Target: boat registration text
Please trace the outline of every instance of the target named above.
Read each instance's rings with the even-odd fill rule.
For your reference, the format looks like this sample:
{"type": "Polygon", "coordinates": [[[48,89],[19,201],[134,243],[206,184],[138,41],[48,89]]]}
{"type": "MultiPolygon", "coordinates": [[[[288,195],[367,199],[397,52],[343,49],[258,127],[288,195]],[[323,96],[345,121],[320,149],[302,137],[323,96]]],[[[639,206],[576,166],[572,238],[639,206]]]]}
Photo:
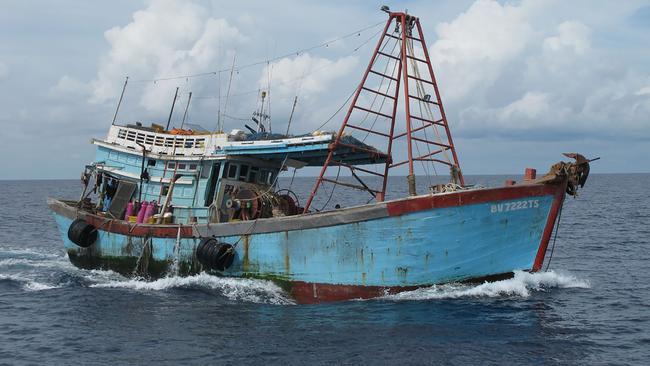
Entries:
{"type": "Polygon", "coordinates": [[[520,201],[510,202],[499,204],[491,204],[491,213],[495,213],[512,211],[526,209],[535,208],[539,208],[539,200],[522,200],[520,201]]]}

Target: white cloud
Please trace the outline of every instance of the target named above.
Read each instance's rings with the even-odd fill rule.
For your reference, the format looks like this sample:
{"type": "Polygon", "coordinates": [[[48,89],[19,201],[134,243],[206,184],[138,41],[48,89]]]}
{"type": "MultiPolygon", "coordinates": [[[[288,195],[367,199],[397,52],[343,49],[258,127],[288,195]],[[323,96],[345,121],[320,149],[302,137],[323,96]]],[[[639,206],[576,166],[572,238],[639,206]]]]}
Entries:
{"type": "Polygon", "coordinates": [[[83,82],[73,77],[66,75],[62,76],[56,84],[50,90],[50,95],[56,96],[59,95],[84,95],[90,93],[92,90],[89,84],[83,82]]]}
{"type": "Polygon", "coordinates": [[[522,119],[535,119],[540,117],[549,111],[549,97],[547,93],[533,92],[527,92],[522,98],[511,103],[499,111],[498,116],[500,120],[507,121],[522,119]]]}
{"type": "MultiPolygon", "coordinates": [[[[155,0],[145,9],[134,13],[132,22],[122,27],[115,27],[105,32],[105,36],[110,45],[110,51],[102,58],[96,79],[92,82],[93,92],[92,101],[101,103],[118,96],[125,75],[135,75],[139,78],[154,78],[201,73],[218,69],[220,56],[229,53],[223,50],[245,40],[244,36],[224,19],[207,18],[205,9],[193,3],[173,0],[155,0]]],[[[161,111],[167,109],[176,84],[172,83],[149,84],[142,94],[140,104],[150,111],[161,111]]]]}
{"type": "Polygon", "coordinates": [[[590,29],[582,23],[575,21],[566,21],[557,26],[558,34],[555,36],[546,38],[543,44],[545,50],[556,52],[565,52],[569,50],[578,55],[584,54],[590,47],[590,42],[589,37],[590,33],[590,29]]]}
{"type": "Polygon", "coordinates": [[[269,68],[272,76],[272,84],[273,92],[285,96],[291,96],[295,94],[299,88],[301,98],[308,99],[313,95],[324,91],[335,80],[349,73],[357,65],[358,59],[354,56],[347,56],[334,61],[324,58],[314,57],[307,53],[295,57],[285,58],[271,64],[263,69],[258,83],[265,88],[267,84],[269,68]]]}
{"type": "Polygon", "coordinates": [[[478,0],[472,4],[470,8],[452,21],[439,24],[436,29],[438,40],[432,45],[430,50],[432,61],[445,89],[444,96],[452,101],[466,96],[476,88],[490,86],[499,75],[506,64],[522,54],[533,33],[528,20],[533,7],[531,1],[525,1],[520,5],[502,5],[493,0],[478,0]]]}
{"type": "Polygon", "coordinates": [[[650,95],[650,86],[646,86],[644,87],[643,87],[636,92],[635,95],[639,96],[650,95]]]}

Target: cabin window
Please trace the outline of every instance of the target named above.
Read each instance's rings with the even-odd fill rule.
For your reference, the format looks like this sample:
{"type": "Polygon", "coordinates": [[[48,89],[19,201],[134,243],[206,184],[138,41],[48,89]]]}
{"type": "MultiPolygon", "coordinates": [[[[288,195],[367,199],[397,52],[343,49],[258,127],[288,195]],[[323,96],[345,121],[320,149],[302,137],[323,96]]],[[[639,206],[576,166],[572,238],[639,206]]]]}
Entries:
{"type": "Polygon", "coordinates": [[[167,169],[175,169],[176,167],[176,163],[174,162],[168,162],[167,165],[167,169]]]}
{"type": "Polygon", "coordinates": [[[248,175],[249,167],[248,165],[241,165],[240,169],[239,178],[240,181],[246,181],[248,175]]]}
{"type": "Polygon", "coordinates": [[[169,190],[169,185],[163,185],[162,190],[162,196],[166,196],[168,194],[169,190]]]}
{"type": "Polygon", "coordinates": [[[269,171],[265,170],[261,170],[260,175],[259,182],[262,183],[266,183],[267,179],[268,179],[269,171]]]}
{"type": "Polygon", "coordinates": [[[156,160],[152,159],[149,159],[147,165],[150,166],[155,166],[156,164],[156,160]]]}
{"type": "Polygon", "coordinates": [[[197,168],[197,164],[189,164],[189,170],[196,170],[197,168]]]}
{"type": "Polygon", "coordinates": [[[235,179],[236,179],[237,175],[237,165],[231,163],[228,169],[228,178],[235,179]]]}
{"type": "Polygon", "coordinates": [[[259,168],[255,167],[251,167],[250,169],[250,173],[247,181],[250,183],[255,183],[259,172],[259,168]]]}
{"type": "Polygon", "coordinates": [[[179,163],[178,166],[178,170],[185,170],[186,168],[186,164],[184,163],[179,163]]]}

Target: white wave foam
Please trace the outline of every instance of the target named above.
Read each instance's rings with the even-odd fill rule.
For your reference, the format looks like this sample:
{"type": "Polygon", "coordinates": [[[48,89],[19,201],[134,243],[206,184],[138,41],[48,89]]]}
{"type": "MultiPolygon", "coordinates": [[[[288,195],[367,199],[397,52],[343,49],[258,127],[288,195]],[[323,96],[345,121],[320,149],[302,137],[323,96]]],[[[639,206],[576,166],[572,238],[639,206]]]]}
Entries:
{"type": "Polygon", "coordinates": [[[168,277],[152,281],[147,281],[134,279],[122,281],[111,281],[104,283],[99,283],[89,286],[97,288],[125,288],[143,291],[158,291],[176,288],[199,287],[215,290],[219,290],[223,295],[232,300],[238,300],[259,303],[268,303],[280,305],[284,305],[293,304],[293,301],[284,296],[282,289],[272,282],[263,280],[213,276],[205,273],[186,277],[168,277]]]}
{"type": "Polygon", "coordinates": [[[40,251],[35,250],[27,248],[18,249],[10,248],[2,248],[0,251],[0,256],[6,257],[27,256],[35,256],[41,258],[60,258],[68,256],[67,254],[55,253],[51,253],[40,251]]]}
{"type": "Polygon", "coordinates": [[[25,290],[38,291],[53,289],[59,288],[62,286],[58,286],[47,284],[42,283],[34,281],[28,281],[24,286],[25,290]]]}
{"type": "Polygon", "coordinates": [[[14,281],[20,283],[23,289],[30,291],[39,291],[58,288],[61,287],[55,285],[42,283],[34,280],[27,277],[24,277],[20,275],[14,275],[12,274],[8,275],[0,274],[0,280],[9,280],[14,281]]]}
{"type": "Polygon", "coordinates": [[[402,300],[419,300],[442,299],[451,299],[469,297],[494,297],[505,296],[526,297],[530,296],[531,291],[543,291],[549,288],[589,288],[590,284],[588,281],[579,279],[573,275],[551,271],[546,272],[532,273],[521,271],[516,271],[513,278],[505,280],[492,282],[486,282],[480,285],[454,284],[436,285],[405,292],[384,296],[383,299],[402,300]]]}
{"type": "Polygon", "coordinates": [[[63,268],[76,268],[64,257],[58,257],[57,259],[37,260],[21,258],[9,258],[0,260],[0,267],[26,266],[31,267],[63,268]]]}
{"type": "Polygon", "coordinates": [[[84,278],[92,282],[120,281],[126,280],[126,277],[118,273],[111,270],[102,270],[100,269],[86,270],[75,267],[74,268],[79,270],[83,275],[84,278]]]}

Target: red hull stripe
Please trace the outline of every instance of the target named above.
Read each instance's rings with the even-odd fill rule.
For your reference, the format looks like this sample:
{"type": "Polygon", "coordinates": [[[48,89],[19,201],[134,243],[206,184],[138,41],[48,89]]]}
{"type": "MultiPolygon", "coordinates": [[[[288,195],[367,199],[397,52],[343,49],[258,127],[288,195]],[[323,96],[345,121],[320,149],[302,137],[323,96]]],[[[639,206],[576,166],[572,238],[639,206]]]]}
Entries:
{"type": "MultiPolygon", "coordinates": [[[[290,294],[299,304],[312,304],[324,302],[328,302],[343,301],[355,299],[366,299],[375,298],[407,291],[411,291],[418,288],[431,286],[432,285],[410,286],[372,286],[331,284],[319,283],[310,283],[301,281],[291,282],[291,289],[290,294]]],[[[469,279],[460,282],[473,283],[481,283],[501,280],[513,277],[512,272],[509,272],[469,279]]]]}
{"type": "Polygon", "coordinates": [[[556,193],[562,186],[547,184],[539,184],[537,185],[526,185],[505,187],[490,189],[473,190],[434,196],[425,196],[416,198],[397,201],[387,202],[387,209],[390,216],[398,216],[408,213],[437,208],[455,207],[464,205],[477,204],[496,201],[557,194],[556,193]]]}
{"type": "Polygon", "coordinates": [[[553,231],[559,211],[563,203],[565,197],[565,193],[564,189],[556,191],[555,198],[551,207],[547,222],[543,232],[542,237],[538,251],[535,260],[533,267],[533,272],[539,271],[542,267],[548,246],[549,241],[553,231]]]}
{"type": "Polygon", "coordinates": [[[299,281],[291,283],[291,296],[300,304],[312,304],[326,302],[344,301],[354,299],[367,299],[379,297],[400,292],[414,290],[418,286],[398,287],[366,286],[354,285],[339,285],[319,283],[310,283],[299,281]]]}

